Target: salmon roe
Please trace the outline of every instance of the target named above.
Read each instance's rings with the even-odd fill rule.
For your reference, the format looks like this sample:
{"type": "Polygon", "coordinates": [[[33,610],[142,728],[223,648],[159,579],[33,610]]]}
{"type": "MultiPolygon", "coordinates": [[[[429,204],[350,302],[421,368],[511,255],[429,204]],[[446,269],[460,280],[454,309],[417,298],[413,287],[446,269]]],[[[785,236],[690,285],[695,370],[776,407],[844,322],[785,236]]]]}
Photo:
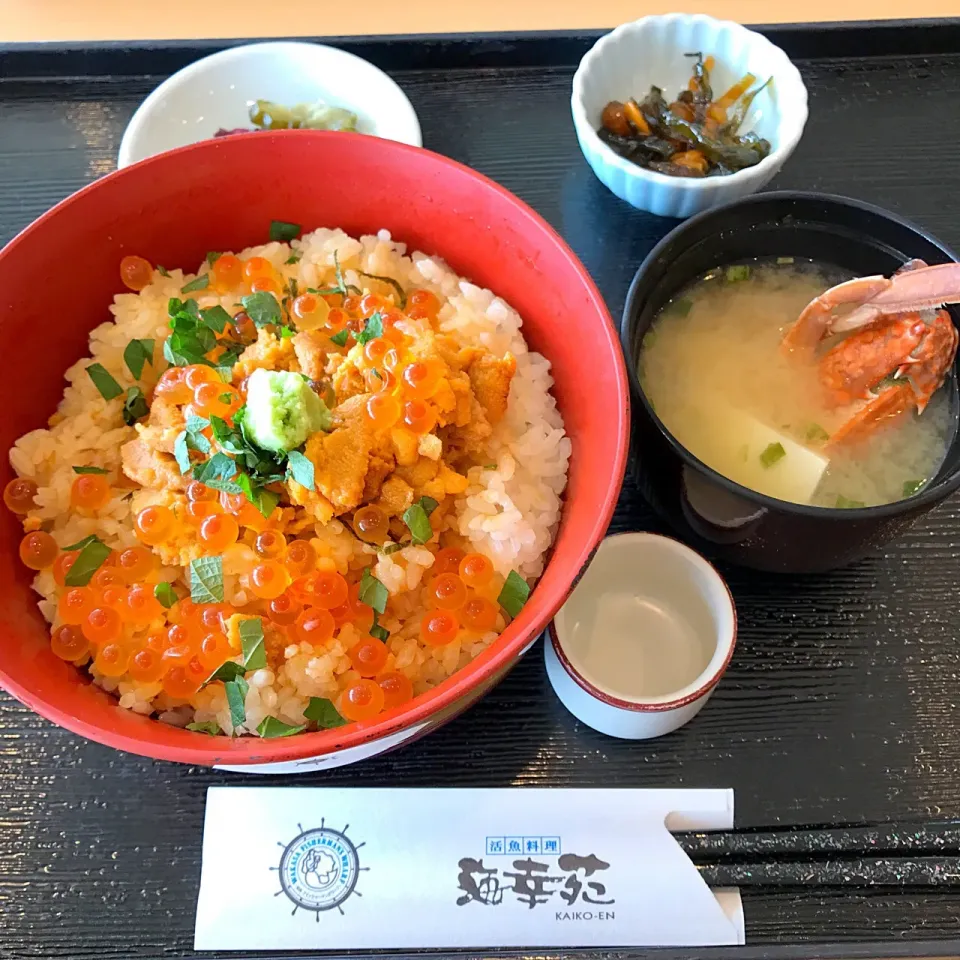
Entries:
{"type": "Polygon", "coordinates": [[[402,410],[399,401],[391,395],[386,393],[377,393],[368,399],[365,406],[365,412],[367,417],[377,429],[386,429],[393,426],[400,418],[402,410]]]}
{"type": "Polygon", "coordinates": [[[233,655],[233,651],[229,641],[223,633],[217,632],[211,632],[202,639],[197,657],[200,663],[210,672],[217,670],[227,659],[233,655]]]}
{"type": "Polygon", "coordinates": [[[205,632],[226,632],[226,620],[233,612],[233,608],[225,604],[207,604],[199,608],[196,620],[205,632]]]}
{"type": "Polygon", "coordinates": [[[459,613],[460,618],[465,628],[480,633],[484,633],[494,629],[499,611],[498,606],[485,597],[476,596],[471,598],[464,604],[459,613]]]}
{"type": "Polygon", "coordinates": [[[459,565],[458,571],[460,577],[467,586],[474,589],[486,586],[493,577],[494,571],[492,562],[484,555],[477,553],[473,553],[465,555],[459,565]]]}
{"type": "Polygon", "coordinates": [[[164,689],[170,696],[179,699],[187,699],[197,692],[209,673],[197,657],[193,657],[187,664],[171,668],[163,680],[164,689]]]}
{"type": "Polygon", "coordinates": [[[314,646],[326,644],[332,637],[335,629],[334,619],[328,610],[313,608],[304,611],[296,620],[292,629],[293,635],[298,642],[306,642],[314,646]]]}
{"type": "Polygon", "coordinates": [[[205,383],[220,383],[221,381],[215,371],[210,367],[203,364],[194,364],[184,367],[184,382],[187,387],[195,393],[200,386],[205,383]]]}
{"type": "Polygon", "coordinates": [[[384,709],[390,709],[408,702],[413,696],[413,686],[411,681],[402,673],[395,671],[391,671],[379,675],[376,679],[377,683],[384,695],[384,709]]]}
{"type": "Polygon", "coordinates": [[[130,649],[118,642],[105,642],[98,650],[94,658],[94,667],[103,675],[107,677],[118,677],[126,673],[130,659],[130,649]]]}
{"type": "Polygon", "coordinates": [[[16,478],[7,483],[3,492],[3,499],[6,506],[11,512],[21,515],[25,514],[35,506],[35,499],[37,491],[37,484],[29,478],[16,478]]]}
{"type": "Polygon", "coordinates": [[[423,400],[408,400],[403,407],[403,424],[413,432],[419,434],[428,433],[436,425],[436,416],[428,405],[423,400]]]}
{"type": "Polygon", "coordinates": [[[303,605],[298,599],[288,592],[284,592],[271,600],[268,606],[269,614],[271,620],[281,626],[287,626],[295,622],[300,616],[303,610],[303,605]]]}
{"type": "Polygon", "coordinates": [[[58,615],[64,624],[73,625],[81,624],[95,605],[95,595],[88,587],[78,587],[66,590],[60,597],[58,603],[58,615]]]}
{"type": "Polygon", "coordinates": [[[274,599],[284,592],[290,584],[289,572],[278,560],[266,560],[254,567],[250,574],[250,589],[258,597],[262,599],[274,599]]]}
{"type": "Polygon", "coordinates": [[[373,609],[366,604],[359,602],[360,583],[354,583],[349,586],[347,598],[343,603],[329,610],[338,626],[351,622],[360,630],[366,632],[373,624],[373,609]]]}
{"type": "Polygon", "coordinates": [[[65,587],[65,578],[76,559],[79,554],[78,550],[62,552],[53,563],[53,573],[54,579],[58,586],[65,587]]]}
{"type": "Polygon", "coordinates": [[[180,366],[168,368],[160,377],[155,388],[155,395],[176,404],[186,404],[192,399],[192,389],[185,383],[185,368],[180,366]]]}
{"type": "Polygon", "coordinates": [[[286,548],[284,563],[293,578],[301,577],[312,571],[316,565],[316,553],[311,543],[306,540],[293,540],[286,548]]]}
{"type": "Polygon", "coordinates": [[[286,539],[281,532],[274,530],[265,530],[258,535],[254,543],[254,551],[260,557],[266,560],[277,560],[284,556],[287,548],[286,539]]]}
{"type": "Polygon", "coordinates": [[[252,292],[256,293],[261,292],[269,293],[277,297],[281,296],[282,290],[280,284],[272,277],[257,277],[251,281],[250,287],[252,292]]]}
{"type": "Polygon", "coordinates": [[[111,584],[99,592],[99,597],[98,602],[100,606],[111,608],[119,613],[123,621],[128,621],[126,604],[127,592],[126,586],[111,584]]]}
{"type": "Polygon", "coordinates": [[[161,505],[152,505],[140,510],[135,519],[135,532],[139,539],[147,545],[156,545],[167,539],[174,530],[175,526],[175,517],[170,509],[161,505]]]}
{"type": "Polygon", "coordinates": [[[292,302],[291,311],[296,321],[297,329],[303,331],[309,331],[317,329],[325,325],[331,312],[330,305],[320,297],[308,293],[299,296],[292,302]]]}
{"type": "Polygon", "coordinates": [[[55,630],[51,636],[51,649],[56,656],[64,660],[75,661],[87,655],[90,648],[89,642],[79,627],[73,624],[64,624],[55,630]]]}
{"type": "Polygon", "coordinates": [[[385,701],[385,695],[380,686],[373,679],[360,679],[346,688],[338,698],[335,705],[337,710],[344,719],[351,721],[361,721],[371,719],[382,711],[385,701]]]}
{"type": "Polygon", "coordinates": [[[434,559],[434,563],[430,569],[430,573],[434,576],[446,573],[458,573],[460,564],[466,553],[458,548],[448,547],[442,549],[437,552],[434,559]]]}
{"type": "Polygon", "coordinates": [[[321,570],[313,572],[302,578],[298,585],[298,593],[306,604],[325,610],[331,610],[342,605],[349,599],[349,587],[346,580],[339,572],[321,570]]]}
{"type": "Polygon", "coordinates": [[[243,278],[244,266],[238,257],[233,254],[221,254],[211,266],[210,271],[217,289],[222,292],[238,285],[243,278]]]}
{"type": "Polygon", "coordinates": [[[239,393],[231,386],[218,381],[210,381],[199,384],[195,389],[193,395],[193,405],[197,414],[205,418],[215,416],[226,419],[238,410],[242,404],[239,393]]]}
{"type": "Polygon", "coordinates": [[[169,668],[169,664],[164,660],[161,652],[148,646],[133,653],[129,661],[127,672],[131,679],[138,682],[149,683],[156,682],[162,678],[169,668]]]}
{"type": "Polygon", "coordinates": [[[420,636],[422,641],[429,646],[443,646],[455,639],[460,626],[455,615],[448,610],[440,609],[429,612],[424,618],[421,628],[420,636]]]}
{"type": "Polygon", "coordinates": [[[71,503],[74,507],[88,511],[96,511],[103,508],[110,501],[111,491],[109,482],[105,476],[98,474],[84,474],[75,479],[71,488],[71,503]]]}
{"type": "Polygon", "coordinates": [[[94,592],[102,594],[105,589],[109,587],[121,587],[125,585],[125,581],[121,573],[115,566],[104,563],[92,576],[90,580],[89,585],[94,592]]]}
{"type": "Polygon", "coordinates": [[[359,313],[364,317],[370,317],[375,312],[384,309],[389,306],[389,302],[385,298],[373,293],[369,293],[360,298],[358,307],[359,313]]]}
{"type": "Polygon", "coordinates": [[[93,646],[98,646],[116,641],[122,633],[122,623],[119,613],[114,609],[104,606],[97,606],[90,611],[81,625],[83,633],[93,646]]]}
{"type": "Polygon", "coordinates": [[[142,584],[134,584],[125,595],[125,609],[122,613],[126,621],[136,625],[146,625],[152,620],[161,616],[164,608],[156,598],[153,591],[149,586],[142,584]]]}
{"type": "Polygon", "coordinates": [[[139,292],[152,282],[153,276],[153,268],[149,262],[142,257],[134,255],[123,256],[120,262],[120,276],[122,281],[127,288],[133,291],[139,292]]]}
{"type": "Polygon", "coordinates": [[[444,573],[433,578],[428,584],[426,590],[426,599],[428,606],[434,607],[446,610],[455,610],[461,607],[467,599],[467,590],[461,578],[453,573],[444,573]]]}
{"type": "Polygon", "coordinates": [[[363,677],[374,677],[382,671],[386,663],[389,654],[386,645],[380,641],[373,638],[363,638],[348,650],[348,656],[355,671],[363,677]]]}
{"type": "Polygon", "coordinates": [[[390,342],[379,337],[367,342],[363,351],[366,361],[373,366],[377,366],[381,364],[386,354],[391,348],[390,342]]]}
{"type": "Polygon", "coordinates": [[[203,521],[210,517],[215,516],[223,512],[218,502],[207,500],[195,500],[188,501],[184,509],[184,516],[187,523],[193,527],[198,528],[202,525],[203,521]]]}
{"type": "Polygon", "coordinates": [[[167,630],[163,654],[168,663],[172,665],[184,665],[198,652],[201,638],[197,629],[190,629],[184,624],[173,624],[167,630]]]}
{"type": "Polygon", "coordinates": [[[408,399],[418,400],[427,399],[434,393],[440,382],[442,373],[436,362],[429,361],[417,361],[405,367],[401,377],[404,393],[408,399]]]}
{"type": "Polygon", "coordinates": [[[413,319],[435,319],[440,309],[440,303],[437,297],[430,291],[421,289],[411,291],[407,299],[407,314],[413,319]]]}
{"type": "Polygon", "coordinates": [[[372,504],[362,507],[355,511],[352,523],[353,529],[359,539],[367,543],[382,544],[389,534],[389,521],[385,512],[380,508],[372,504]]]}
{"type": "Polygon", "coordinates": [[[253,280],[260,277],[273,279],[275,276],[275,270],[270,261],[263,257],[255,256],[250,258],[243,263],[243,274],[246,279],[253,280]]]}
{"type": "Polygon", "coordinates": [[[239,524],[233,516],[221,513],[206,517],[200,524],[199,533],[199,538],[205,549],[212,554],[219,554],[236,541],[239,535],[239,524]]]}
{"type": "Polygon", "coordinates": [[[186,495],[189,501],[193,502],[202,501],[207,501],[214,502],[218,500],[218,492],[199,481],[194,480],[187,484],[186,491],[186,495]]]}
{"type": "Polygon", "coordinates": [[[144,579],[155,569],[156,560],[152,552],[142,547],[132,547],[126,549],[119,554],[117,562],[117,569],[121,576],[129,583],[144,579]]]}
{"type": "Polygon", "coordinates": [[[42,531],[35,531],[25,535],[19,544],[19,556],[24,565],[33,570],[41,570],[50,567],[58,557],[59,550],[57,543],[51,535],[42,531]]]}

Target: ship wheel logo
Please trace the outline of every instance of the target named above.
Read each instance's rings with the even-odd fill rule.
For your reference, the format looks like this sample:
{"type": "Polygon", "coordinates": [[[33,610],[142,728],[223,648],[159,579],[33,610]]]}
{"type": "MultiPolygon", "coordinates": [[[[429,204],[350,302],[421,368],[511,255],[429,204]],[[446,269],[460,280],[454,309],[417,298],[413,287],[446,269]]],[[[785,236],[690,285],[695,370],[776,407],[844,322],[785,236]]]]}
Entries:
{"type": "Polygon", "coordinates": [[[275,895],[285,894],[294,904],[293,915],[300,909],[314,911],[318,923],[322,912],[336,909],[343,915],[342,905],[352,894],[363,896],[356,888],[360,873],[370,869],[360,865],[358,852],[364,843],[356,844],[347,837],[348,825],[339,830],[326,827],[322,819],[319,827],[305,830],[298,823],[299,834],[287,844],[278,843],[283,849],[279,866],[269,868],[278,872],[281,888],[275,895]]]}

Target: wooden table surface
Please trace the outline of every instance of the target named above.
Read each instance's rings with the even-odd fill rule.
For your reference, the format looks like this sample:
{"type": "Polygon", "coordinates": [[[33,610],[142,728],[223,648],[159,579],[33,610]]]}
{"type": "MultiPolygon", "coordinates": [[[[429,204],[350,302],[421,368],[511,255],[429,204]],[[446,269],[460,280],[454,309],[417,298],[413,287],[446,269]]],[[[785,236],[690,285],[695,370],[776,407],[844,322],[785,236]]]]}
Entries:
{"type": "MultiPolygon", "coordinates": [[[[467,0],[461,3],[447,3],[442,0],[368,0],[361,6],[345,3],[319,3],[314,0],[290,0],[276,8],[257,0],[234,0],[230,5],[197,3],[192,0],[167,0],[161,5],[123,0],[1,0],[0,5],[0,42],[64,40],[295,36],[333,36],[375,34],[434,33],[607,28],[643,15],[679,9],[671,0],[558,0],[519,3],[514,0],[467,0]]],[[[678,7],[753,24],[796,22],[948,17],[960,15],[960,0],[806,0],[775,4],[750,0],[699,0],[678,7]]]]}

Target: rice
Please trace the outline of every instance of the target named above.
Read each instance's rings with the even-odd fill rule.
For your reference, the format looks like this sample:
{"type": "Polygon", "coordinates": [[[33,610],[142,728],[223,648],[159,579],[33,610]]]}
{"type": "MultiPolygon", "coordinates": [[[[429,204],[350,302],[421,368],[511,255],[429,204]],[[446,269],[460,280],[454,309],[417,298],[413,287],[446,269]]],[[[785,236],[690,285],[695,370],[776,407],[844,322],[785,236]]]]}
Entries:
{"type": "MultiPolygon", "coordinates": [[[[480,633],[461,628],[452,642],[433,648],[420,640],[425,588],[439,540],[487,556],[494,565],[496,590],[513,570],[532,584],[541,573],[558,524],[571,447],[553,397],[549,361],[526,347],[520,316],[503,300],[453,273],[441,260],[416,252],[411,255],[385,231],[355,240],[339,230],[320,229],[288,244],[274,242],[240,252],[243,261],[255,256],[269,260],[286,285],[294,279],[300,290],[330,286],[338,262],[345,282],[386,297],[393,291],[369,275],[394,277],[405,290],[430,290],[442,304],[431,329],[465,348],[481,348],[496,357],[516,357],[506,411],[465,473],[465,488],[456,496],[431,544],[398,544],[393,553],[359,541],[342,518],[313,522],[300,508],[279,510],[289,535],[310,540],[321,567],[355,580],[364,567],[386,587],[391,601],[379,624],[388,632],[386,672],[400,672],[420,694],[464,666],[493,642],[508,622],[501,609],[493,629],[480,633]]],[[[148,397],[165,365],[160,348],[168,333],[168,304],[194,276],[172,269],[166,277],[155,271],[152,282],[138,293],[119,294],[110,309],[113,317],[90,332],[90,355],[67,369],[64,396],[47,427],[22,436],[8,454],[15,472],[38,484],[33,507],[24,519],[25,530],[47,530],[62,550],[94,534],[116,552],[138,545],[134,516],[147,505],[170,503],[170,491],[123,482],[121,447],[138,436],[136,427],[123,425],[123,396],[105,400],[86,371],[91,361],[101,364],[125,391],[139,383],[148,397]],[[78,464],[108,470],[112,485],[109,502],[92,516],[71,509],[71,492],[78,464]],[[155,340],[154,359],[136,382],[124,361],[124,349],[134,339],[155,340]]],[[[187,698],[171,698],[161,683],[104,676],[87,654],[77,661],[126,708],[180,726],[194,722],[233,735],[255,732],[267,716],[299,728],[312,697],[335,701],[358,677],[348,651],[367,635],[351,622],[343,623],[328,642],[317,647],[297,638],[296,632],[263,620],[269,665],[245,672],[244,721],[238,725],[223,683],[209,683],[187,698]]],[[[251,589],[249,574],[259,560],[253,549],[253,532],[248,529],[222,555],[224,601],[249,616],[263,615],[263,604],[251,589]]],[[[61,625],[56,604],[63,591],[48,567],[34,577],[40,610],[55,632],[61,625]]],[[[190,595],[189,569],[167,558],[149,578],[149,586],[163,580],[174,585],[182,599],[190,595]]],[[[219,305],[232,314],[236,311],[237,292],[220,295],[211,287],[193,294],[200,309],[219,305]]],[[[417,455],[442,464],[443,444],[436,434],[421,435],[417,455]]],[[[161,630],[178,621],[183,604],[177,604],[137,636],[161,630]]],[[[405,319],[397,327],[415,340],[430,328],[430,320],[405,319]]]]}

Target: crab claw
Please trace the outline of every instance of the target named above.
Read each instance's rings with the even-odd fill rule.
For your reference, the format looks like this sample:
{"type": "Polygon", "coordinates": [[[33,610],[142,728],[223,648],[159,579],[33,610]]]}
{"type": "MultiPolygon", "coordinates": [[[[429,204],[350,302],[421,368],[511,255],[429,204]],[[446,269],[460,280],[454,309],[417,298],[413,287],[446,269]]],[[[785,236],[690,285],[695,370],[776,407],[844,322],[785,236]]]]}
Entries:
{"type": "Polygon", "coordinates": [[[960,262],[910,269],[900,270],[892,279],[887,286],[862,302],[860,306],[844,316],[833,321],[830,326],[832,332],[846,332],[869,324],[879,317],[927,309],[938,309],[947,304],[960,303],[960,262]]]}
{"type": "Polygon", "coordinates": [[[788,331],[781,342],[781,349],[788,354],[812,355],[817,345],[826,334],[836,329],[833,312],[837,307],[847,304],[861,305],[872,301],[893,285],[895,281],[881,276],[872,276],[850,280],[829,289],[809,303],[801,313],[798,319],[788,331]]]}

